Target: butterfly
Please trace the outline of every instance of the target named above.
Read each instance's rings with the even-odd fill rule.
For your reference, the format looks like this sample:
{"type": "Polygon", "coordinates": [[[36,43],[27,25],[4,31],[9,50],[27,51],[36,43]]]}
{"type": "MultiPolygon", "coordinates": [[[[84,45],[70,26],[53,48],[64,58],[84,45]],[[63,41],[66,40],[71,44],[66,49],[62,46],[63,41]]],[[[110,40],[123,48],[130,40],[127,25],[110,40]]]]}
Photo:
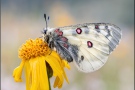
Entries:
{"type": "MultiPolygon", "coordinates": [[[[42,33],[43,33],[44,37],[44,41],[48,43],[48,45],[52,50],[56,50],[62,59],[67,60],[70,64],[70,62],[74,62],[78,69],[83,72],[92,72],[97,70],[101,68],[106,62],[109,56],[119,43],[122,35],[121,29],[117,26],[113,24],[107,23],[83,23],[85,24],[81,24],[68,26],[56,28],[48,28],[44,29],[42,33]]],[[[46,23],[46,27],[47,25],[46,14],[44,14],[44,16],[46,23]]]]}

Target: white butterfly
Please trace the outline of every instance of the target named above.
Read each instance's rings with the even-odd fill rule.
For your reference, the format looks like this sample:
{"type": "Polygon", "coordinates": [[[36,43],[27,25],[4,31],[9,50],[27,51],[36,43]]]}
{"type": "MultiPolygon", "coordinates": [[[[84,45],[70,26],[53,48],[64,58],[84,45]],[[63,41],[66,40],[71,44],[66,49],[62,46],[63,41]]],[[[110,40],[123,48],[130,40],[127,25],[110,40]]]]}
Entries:
{"type": "Polygon", "coordinates": [[[73,61],[80,71],[85,72],[92,72],[99,69],[100,68],[106,63],[107,59],[110,54],[116,47],[118,45],[121,38],[121,33],[122,35],[120,28],[115,25],[107,23],[86,23],[84,24],[80,24],[76,25],[68,26],[57,28],[48,28],[43,31],[44,37],[44,41],[46,41],[51,49],[56,49],[57,52],[60,56],[62,58],[68,61],[68,62],[72,62],[73,61]]]}

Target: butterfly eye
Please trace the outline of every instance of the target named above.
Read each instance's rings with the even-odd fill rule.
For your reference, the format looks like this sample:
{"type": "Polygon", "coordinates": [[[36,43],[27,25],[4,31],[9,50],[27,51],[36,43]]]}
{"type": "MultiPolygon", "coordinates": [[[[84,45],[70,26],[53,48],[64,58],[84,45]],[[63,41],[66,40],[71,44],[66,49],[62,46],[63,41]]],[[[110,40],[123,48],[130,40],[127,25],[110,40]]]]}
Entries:
{"type": "Polygon", "coordinates": [[[41,33],[46,34],[47,32],[47,30],[43,30],[43,32],[41,33]]]}

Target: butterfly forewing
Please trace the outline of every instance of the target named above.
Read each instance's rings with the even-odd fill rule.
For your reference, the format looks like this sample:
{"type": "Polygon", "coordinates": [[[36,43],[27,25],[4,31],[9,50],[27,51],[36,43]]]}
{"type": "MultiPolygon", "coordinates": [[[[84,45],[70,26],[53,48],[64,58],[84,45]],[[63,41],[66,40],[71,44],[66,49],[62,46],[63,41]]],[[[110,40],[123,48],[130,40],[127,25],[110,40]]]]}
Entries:
{"type": "MultiPolygon", "coordinates": [[[[59,46],[55,46],[57,51],[60,53],[62,57],[68,57],[63,54],[61,54],[67,52],[68,54],[68,56],[72,57],[72,58],[79,70],[83,72],[92,72],[99,69],[100,68],[104,65],[107,60],[107,59],[109,55],[116,47],[118,45],[121,38],[121,30],[116,26],[112,24],[106,23],[87,23],[83,24],[73,25],[71,26],[61,27],[53,30],[53,32],[59,34],[57,35],[53,35],[57,37],[54,38],[60,37],[58,38],[63,38],[63,37],[67,39],[67,41],[63,41],[59,39],[55,39],[54,42],[60,45],[61,48],[63,47],[64,49],[59,49],[59,46]],[[61,51],[64,50],[63,52],[61,51]]],[[[72,60],[68,60],[71,61],[73,61],[72,60]]]]}

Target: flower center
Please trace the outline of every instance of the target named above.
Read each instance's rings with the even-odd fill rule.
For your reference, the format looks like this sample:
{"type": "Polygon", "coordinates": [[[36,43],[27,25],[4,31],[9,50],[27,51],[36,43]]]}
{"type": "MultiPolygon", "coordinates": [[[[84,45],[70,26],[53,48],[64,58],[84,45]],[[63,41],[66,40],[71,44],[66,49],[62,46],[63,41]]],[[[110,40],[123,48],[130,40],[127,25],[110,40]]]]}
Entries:
{"type": "Polygon", "coordinates": [[[40,56],[45,56],[49,54],[50,53],[50,49],[47,44],[48,43],[45,43],[42,39],[38,38],[34,40],[31,39],[27,40],[25,44],[22,45],[19,50],[19,58],[21,58],[23,60],[28,60],[32,58],[34,58],[40,56]]]}

